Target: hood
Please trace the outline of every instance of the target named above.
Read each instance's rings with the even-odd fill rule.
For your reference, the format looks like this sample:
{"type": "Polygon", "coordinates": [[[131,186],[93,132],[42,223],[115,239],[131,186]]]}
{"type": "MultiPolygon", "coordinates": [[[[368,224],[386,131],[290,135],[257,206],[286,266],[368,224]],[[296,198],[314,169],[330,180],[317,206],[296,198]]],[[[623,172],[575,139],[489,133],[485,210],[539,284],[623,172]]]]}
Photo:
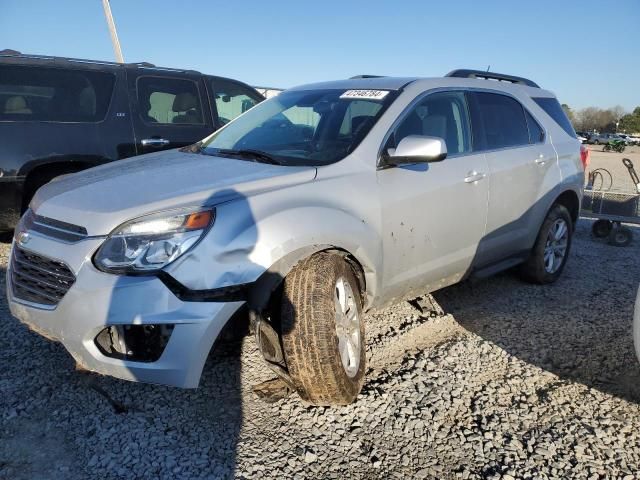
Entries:
{"type": "Polygon", "coordinates": [[[188,153],[174,150],[150,154],[114,162],[74,174],[63,176],[40,188],[31,204],[32,210],[39,215],[85,227],[90,236],[106,235],[123,222],[139,216],[158,211],[188,206],[215,205],[232,199],[314,180],[316,173],[315,167],[293,167],[264,164],[236,159],[188,153]]]}

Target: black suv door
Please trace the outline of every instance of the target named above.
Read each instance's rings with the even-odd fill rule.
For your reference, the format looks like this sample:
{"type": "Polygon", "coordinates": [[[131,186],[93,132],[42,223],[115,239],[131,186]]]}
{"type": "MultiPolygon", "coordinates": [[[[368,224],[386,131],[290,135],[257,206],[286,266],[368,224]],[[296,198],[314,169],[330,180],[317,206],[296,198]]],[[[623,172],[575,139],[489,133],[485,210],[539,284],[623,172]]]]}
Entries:
{"type": "Polygon", "coordinates": [[[132,116],[136,139],[136,148],[138,154],[180,147],[195,143],[210,134],[214,129],[213,121],[202,76],[196,73],[163,71],[138,67],[127,70],[132,116]]]}

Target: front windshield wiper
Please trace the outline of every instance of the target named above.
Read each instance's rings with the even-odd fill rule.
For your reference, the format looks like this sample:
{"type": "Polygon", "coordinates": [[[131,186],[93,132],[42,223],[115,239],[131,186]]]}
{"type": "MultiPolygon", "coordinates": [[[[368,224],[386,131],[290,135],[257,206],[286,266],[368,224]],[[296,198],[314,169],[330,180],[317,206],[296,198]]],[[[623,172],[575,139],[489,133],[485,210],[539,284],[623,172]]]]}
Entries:
{"type": "Polygon", "coordinates": [[[210,153],[214,155],[219,154],[233,156],[252,159],[261,163],[264,163],[276,165],[283,165],[280,161],[275,158],[267,153],[259,150],[247,149],[216,149],[210,153]]]}

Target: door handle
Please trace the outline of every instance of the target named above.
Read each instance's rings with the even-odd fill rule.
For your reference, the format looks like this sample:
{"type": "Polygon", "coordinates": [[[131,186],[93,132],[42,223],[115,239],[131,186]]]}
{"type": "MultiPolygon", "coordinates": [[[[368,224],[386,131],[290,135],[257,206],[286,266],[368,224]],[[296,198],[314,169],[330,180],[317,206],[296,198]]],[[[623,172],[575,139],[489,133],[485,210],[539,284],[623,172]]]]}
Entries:
{"type": "Polygon", "coordinates": [[[159,147],[165,146],[169,144],[170,142],[169,140],[161,138],[151,138],[147,139],[142,139],[141,142],[142,146],[159,147]]]}
{"type": "Polygon", "coordinates": [[[474,183],[485,178],[486,174],[481,172],[473,171],[468,173],[464,180],[466,184],[467,183],[474,183]]]}
{"type": "Polygon", "coordinates": [[[542,166],[543,165],[545,164],[547,160],[542,153],[535,159],[535,163],[542,166]]]}

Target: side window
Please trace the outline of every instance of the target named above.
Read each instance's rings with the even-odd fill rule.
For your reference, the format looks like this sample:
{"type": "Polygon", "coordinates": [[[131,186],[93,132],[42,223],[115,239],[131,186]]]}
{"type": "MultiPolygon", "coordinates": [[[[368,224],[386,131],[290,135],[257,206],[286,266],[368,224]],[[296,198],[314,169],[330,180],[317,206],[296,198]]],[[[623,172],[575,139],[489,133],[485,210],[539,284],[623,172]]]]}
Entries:
{"type": "Polygon", "coordinates": [[[96,122],[104,120],[110,103],[115,82],[115,77],[112,73],[80,70],[68,70],[56,68],[27,67],[22,66],[0,66],[0,121],[37,121],[60,122],[96,122]]]}
{"type": "Polygon", "coordinates": [[[550,97],[539,97],[537,98],[532,98],[566,133],[572,137],[576,136],[570,121],[556,98],[550,97]]]}
{"type": "Polygon", "coordinates": [[[544,142],[545,135],[543,130],[539,124],[527,110],[525,110],[525,114],[528,127],[529,131],[529,141],[531,144],[540,143],[544,142]]]}
{"type": "Polygon", "coordinates": [[[256,92],[238,83],[218,78],[211,79],[211,84],[214,95],[219,121],[224,125],[249,109],[262,100],[256,92]]]}
{"type": "Polygon", "coordinates": [[[514,99],[505,95],[480,92],[474,92],[475,108],[478,110],[474,116],[474,121],[481,121],[484,131],[485,148],[492,149],[520,146],[529,144],[529,133],[525,116],[524,109],[520,103],[514,99]]]}
{"type": "Polygon", "coordinates": [[[470,127],[465,96],[463,92],[444,92],[429,95],[408,114],[397,128],[394,135],[396,145],[405,137],[411,135],[420,135],[444,138],[449,154],[457,154],[471,151],[470,132],[470,127]]]}
{"type": "Polygon", "coordinates": [[[202,112],[202,107],[196,83],[190,80],[173,78],[144,76],[137,80],[137,95],[140,114],[144,122],[164,124],[183,124],[200,125],[204,124],[202,112]]]}

